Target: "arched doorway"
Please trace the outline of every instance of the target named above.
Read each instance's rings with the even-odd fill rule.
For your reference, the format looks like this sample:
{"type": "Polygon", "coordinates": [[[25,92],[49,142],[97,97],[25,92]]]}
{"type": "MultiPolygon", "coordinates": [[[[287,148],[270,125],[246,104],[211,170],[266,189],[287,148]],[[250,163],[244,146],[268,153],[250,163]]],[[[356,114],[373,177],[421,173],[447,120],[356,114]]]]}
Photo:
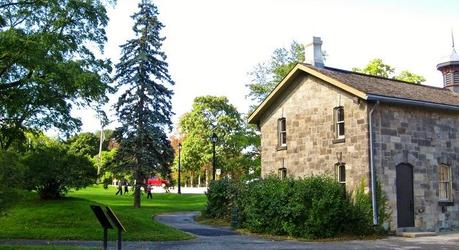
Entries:
{"type": "Polygon", "coordinates": [[[402,163],[396,166],[396,181],[397,203],[397,227],[414,227],[414,206],[413,183],[413,166],[406,163],[402,163]]]}

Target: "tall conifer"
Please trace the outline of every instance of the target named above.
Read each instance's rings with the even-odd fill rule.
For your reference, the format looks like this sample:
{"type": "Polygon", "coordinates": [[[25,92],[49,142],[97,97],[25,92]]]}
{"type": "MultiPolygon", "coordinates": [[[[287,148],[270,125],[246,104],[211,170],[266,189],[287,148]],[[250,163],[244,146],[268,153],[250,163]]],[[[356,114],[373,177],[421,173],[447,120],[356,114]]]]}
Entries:
{"type": "Polygon", "coordinates": [[[132,16],[135,22],[133,29],[136,37],[121,46],[122,54],[120,61],[116,66],[117,89],[123,91],[115,107],[121,127],[117,128],[116,135],[120,143],[120,148],[117,157],[123,170],[132,174],[136,181],[134,197],[134,207],[139,209],[140,205],[141,186],[151,173],[166,175],[170,174],[170,167],[173,157],[173,151],[165,131],[167,129],[171,130],[171,118],[172,114],[171,97],[173,93],[170,88],[174,83],[168,72],[168,66],[165,53],[160,49],[165,38],[160,36],[160,31],[164,26],[158,19],[158,8],[149,0],[142,0],[139,4],[139,11],[132,16]]]}

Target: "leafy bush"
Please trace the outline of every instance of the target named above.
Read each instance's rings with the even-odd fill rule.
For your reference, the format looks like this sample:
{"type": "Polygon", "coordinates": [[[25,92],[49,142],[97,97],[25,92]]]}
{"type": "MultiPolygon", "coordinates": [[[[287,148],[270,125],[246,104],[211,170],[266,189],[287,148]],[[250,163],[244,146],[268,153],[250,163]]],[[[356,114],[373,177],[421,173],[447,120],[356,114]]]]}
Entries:
{"type": "Polygon", "coordinates": [[[207,204],[205,212],[204,210],[205,215],[212,218],[229,219],[231,215],[231,210],[235,205],[236,196],[237,196],[239,192],[238,187],[239,187],[238,182],[228,178],[224,178],[218,181],[211,181],[209,187],[207,194],[206,192],[207,200],[207,204]]]}
{"type": "Polygon", "coordinates": [[[332,237],[343,230],[342,222],[349,205],[344,190],[337,182],[325,177],[318,176],[299,180],[295,180],[288,178],[284,180],[280,180],[274,177],[270,177],[258,182],[252,184],[248,189],[251,191],[247,193],[246,203],[242,211],[245,219],[243,226],[254,232],[265,232],[273,234],[310,238],[323,237],[332,237]]]}
{"type": "Polygon", "coordinates": [[[352,209],[349,214],[349,224],[350,232],[356,235],[368,235],[368,234],[376,231],[378,233],[384,233],[383,225],[389,220],[390,216],[390,212],[388,209],[388,203],[387,198],[385,194],[382,190],[379,182],[377,182],[376,191],[376,199],[378,206],[378,226],[375,227],[373,224],[373,216],[372,203],[371,192],[365,193],[366,182],[363,179],[360,184],[354,191],[354,201],[352,209]],[[359,225],[359,227],[354,227],[351,225],[359,225]]]}
{"type": "Polygon", "coordinates": [[[71,188],[82,188],[94,183],[97,175],[96,170],[86,156],[80,155],[70,152],[64,144],[57,142],[53,142],[39,145],[34,149],[27,152],[23,159],[23,164],[28,167],[25,179],[27,189],[37,191],[42,199],[55,199],[61,197],[71,188]]]}
{"type": "Polygon", "coordinates": [[[315,176],[297,180],[289,178],[282,180],[275,177],[268,177],[264,179],[251,182],[241,182],[225,179],[211,183],[207,194],[208,202],[206,209],[207,217],[230,219],[232,209],[237,208],[239,225],[253,232],[309,238],[316,238],[333,237],[337,235],[349,233],[359,235],[373,233],[371,202],[369,195],[364,193],[364,184],[356,191],[354,203],[349,197],[342,186],[334,180],[324,176],[315,176]]]}
{"type": "Polygon", "coordinates": [[[24,166],[20,163],[19,159],[19,155],[13,152],[5,151],[0,151],[0,211],[4,209],[13,202],[16,198],[18,194],[17,189],[21,188],[23,184],[24,166]]]}

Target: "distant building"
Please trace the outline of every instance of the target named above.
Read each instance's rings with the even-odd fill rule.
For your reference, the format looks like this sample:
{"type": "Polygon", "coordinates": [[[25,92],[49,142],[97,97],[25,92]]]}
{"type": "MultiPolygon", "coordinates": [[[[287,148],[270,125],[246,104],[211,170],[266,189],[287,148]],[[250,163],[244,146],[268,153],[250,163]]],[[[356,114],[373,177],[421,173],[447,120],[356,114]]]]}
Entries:
{"type": "MultiPolygon", "coordinates": [[[[314,59],[312,64],[298,64],[249,117],[249,122],[258,125],[261,132],[261,151],[262,175],[278,174],[281,178],[285,176],[302,177],[314,174],[331,174],[351,192],[362,181],[367,182],[369,191],[373,190],[372,178],[377,179],[388,198],[392,213],[390,225],[391,230],[407,230],[411,229],[434,231],[455,229],[459,227],[459,113],[459,57],[454,49],[450,59],[436,66],[444,75],[444,88],[439,88],[414,84],[332,68],[325,67],[321,55],[321,38],[314,38],[314,59]]],[[[377,213],[373,213],[376,220],[377,213]]]]}

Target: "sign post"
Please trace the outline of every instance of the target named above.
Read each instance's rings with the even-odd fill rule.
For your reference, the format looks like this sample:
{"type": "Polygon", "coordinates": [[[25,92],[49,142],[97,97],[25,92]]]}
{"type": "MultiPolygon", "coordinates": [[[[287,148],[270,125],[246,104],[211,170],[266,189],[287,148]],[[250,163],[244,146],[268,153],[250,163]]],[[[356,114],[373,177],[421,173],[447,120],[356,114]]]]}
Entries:
{"type": "Polygon", "coordinates": [[[107,214],[111,221],[118,230],[118,250],[121,250],[122,244],[122,231],[126,231],[125,229],[111,208],[107,206],[106,209],[107,214]]]}
{"type": "Polygon", "coordinates": [[[108,234],[107,230],[109,229],[113,229],[113,227],[108,219],[105,214],[103,210],[100,206],[96,205],[91,205],[90,207],[96,216],[99,222],[103,228],[104,229],[103,248],[105,250],[107,250],[107,246],[108,234]]]}

